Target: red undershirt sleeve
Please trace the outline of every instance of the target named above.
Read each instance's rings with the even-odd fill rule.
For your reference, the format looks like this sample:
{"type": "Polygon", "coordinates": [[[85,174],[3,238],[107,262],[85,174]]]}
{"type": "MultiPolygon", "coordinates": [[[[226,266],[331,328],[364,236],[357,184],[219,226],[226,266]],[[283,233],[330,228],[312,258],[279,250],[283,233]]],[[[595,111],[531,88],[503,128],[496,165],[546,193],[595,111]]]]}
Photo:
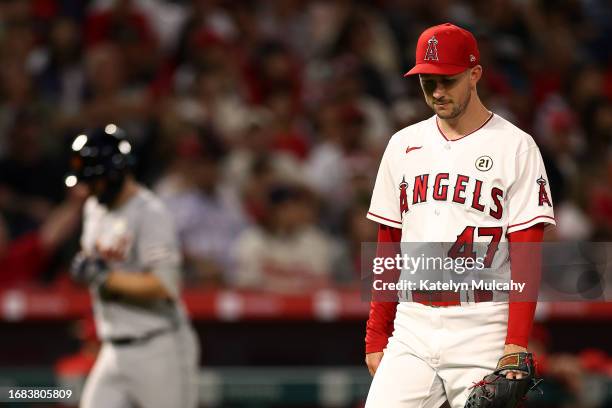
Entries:
{"type": "Polygon", "coordinates": [[[527,290],[530,294],[510,293],[508,325],[506,344],[514,344],[523,347],[527,347],[535,313],[537,293],[541,275],[541,258],[540,245],[518,245],[513,247],[513,243],[541,243],[543,238],[544,224],[537,224],[528,228],[510,233],[508,237],[510,248],[511,276],[513,281],[528,282],[527,290]]]}
{"type": "MultiPolygon", "coordinates": [[[[397,304],[397,302],[385,302],[372,300],[370,303],[369,317],[366,326],[365,349],[367,353],[379,352],[383,351],[387,344],[388,338],[392,335],[397,304]]],[[[401,241],[401,229],[390,227],[379,223],[378,238],[377,256],[395,256],[389,252],[389,246],[383,244],[398,243],[401,241]]]]}

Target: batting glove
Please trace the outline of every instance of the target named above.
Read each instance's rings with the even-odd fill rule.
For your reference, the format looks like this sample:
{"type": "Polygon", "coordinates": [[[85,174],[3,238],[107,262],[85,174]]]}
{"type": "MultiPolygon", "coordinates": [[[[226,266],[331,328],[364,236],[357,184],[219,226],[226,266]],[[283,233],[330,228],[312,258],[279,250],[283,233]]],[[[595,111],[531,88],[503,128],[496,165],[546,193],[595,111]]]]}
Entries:
{"type": "Polygon", "coordinates": [[[99,288],[103,286],[107,279],[110,271],[106,262],[100,258],[87,256],[81,252],[76,255],[71,264],[70,271],[71,276],[74,281],[80,284],[90,286],[95,288],[99,288]]]}

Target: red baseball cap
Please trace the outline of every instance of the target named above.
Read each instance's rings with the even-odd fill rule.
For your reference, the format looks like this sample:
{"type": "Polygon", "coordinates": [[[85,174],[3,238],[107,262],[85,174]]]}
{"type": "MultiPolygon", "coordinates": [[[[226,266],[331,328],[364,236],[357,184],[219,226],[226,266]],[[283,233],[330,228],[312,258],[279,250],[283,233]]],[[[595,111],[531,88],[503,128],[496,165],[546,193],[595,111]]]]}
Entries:
{"type": "Polygon", "coordinates": [[[416,49],[416,65],[403,76],[422,74],[455,75],[479,64],[479,53],[477,43],[475,37],[468,31],[450,23],[446,23],[426,29],[419,37],[416,49]]]}

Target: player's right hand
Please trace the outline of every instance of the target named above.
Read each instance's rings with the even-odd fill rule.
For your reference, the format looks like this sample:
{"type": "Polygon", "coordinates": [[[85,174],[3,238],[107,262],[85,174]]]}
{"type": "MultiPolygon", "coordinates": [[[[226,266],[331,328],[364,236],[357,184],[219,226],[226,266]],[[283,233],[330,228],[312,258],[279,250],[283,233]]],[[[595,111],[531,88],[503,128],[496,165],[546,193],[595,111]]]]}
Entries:
{"type": "Polygon", "coordinates": [[[105,282],[109,273],[109,269],[105,261],[99,258],[88,256],[84,252],[79,252],[73,260],[70,269],[70,273],[73,280],[78,283],[84,285],[98,287],[102,286],[105,282]]]}
{"type": "Polygon", "coordinates": [[[370,353],[366,354],[365,361],[369,371],[372,376],[374,376],[374,375],[377,370],[384,353],[382,352],[372,352],[374,353],[370,353]]]}

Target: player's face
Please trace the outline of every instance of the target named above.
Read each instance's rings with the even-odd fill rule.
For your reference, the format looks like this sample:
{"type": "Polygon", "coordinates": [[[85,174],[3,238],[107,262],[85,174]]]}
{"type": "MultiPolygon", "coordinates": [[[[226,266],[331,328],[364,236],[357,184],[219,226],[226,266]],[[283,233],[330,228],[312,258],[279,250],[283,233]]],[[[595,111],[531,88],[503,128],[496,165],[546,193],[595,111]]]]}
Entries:
{"type": "Polygon", "coordinates": [[[94,196],[99,199],[102,195],[103,196],[105,191],[107,187],[107,182],[103,179],[96,179],[89,181],[87,184],[89,188],[90,193],[94,195],[94,196]]]}
{"type": "Polygon", "coordinates": [[[460,116],[466,109],[469,103],[475,84],[473,71],[470,69],[459,74],[451,76],[424,74],[420,75],[420,82],[427,103],[441,119],[454,119],[460,116]]]}
{"type": "Polygon", "coordinates": [[[97,199],[100,204],[107,205],[112,205],[116,200],[123,187],[124,183],[124,179],[122,178],[118,180],[113,180],[102,178],[98,178],[87,182],[87,185],[89,189],[90,194],[94,195],[97,199]]]}

